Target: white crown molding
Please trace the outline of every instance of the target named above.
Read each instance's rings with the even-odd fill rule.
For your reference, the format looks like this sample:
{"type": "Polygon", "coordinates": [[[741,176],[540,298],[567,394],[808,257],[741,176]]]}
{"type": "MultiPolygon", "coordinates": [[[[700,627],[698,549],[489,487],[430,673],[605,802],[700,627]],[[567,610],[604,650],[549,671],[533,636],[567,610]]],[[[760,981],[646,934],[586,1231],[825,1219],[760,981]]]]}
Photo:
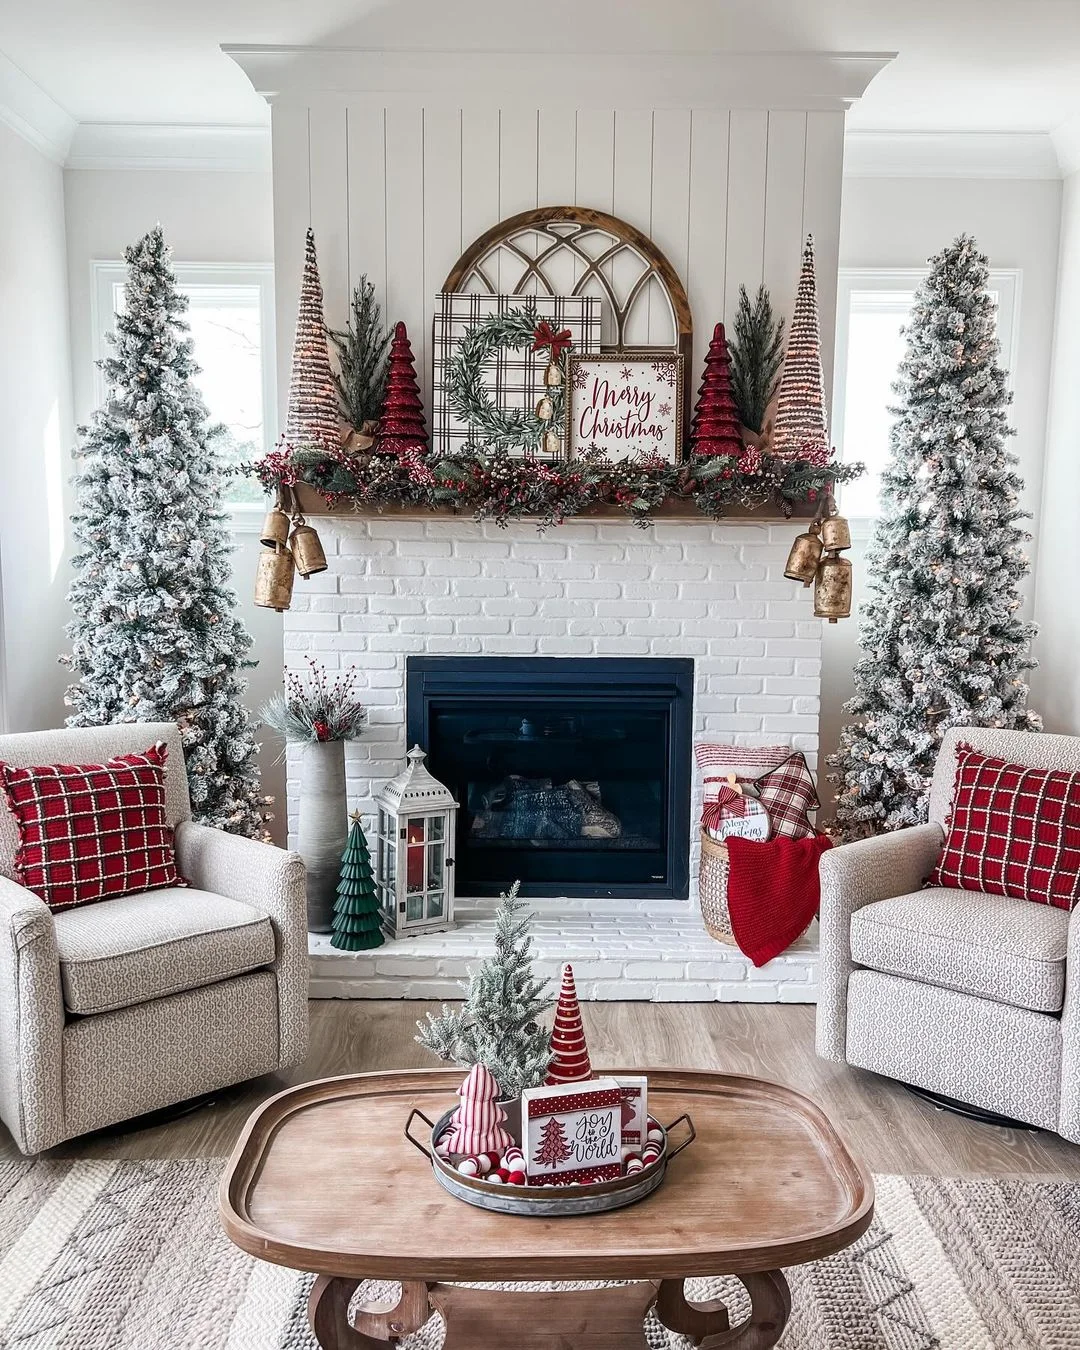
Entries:
{"type": "Polygon", "coordinates": [[[845,135],[844,174],[851,177],[906,177],[1052,179],[1060,177],[1062,171],[1054,140],[1048,132],[968,131],[943,132],[848,130],[845,135]]]}
{"type": "Polygon", "coordinates": [[[0,51],[0,120],[40,152],[56,163],[63,164],[76,126],[75,120],[47,93],[0,51]]]}
{"type": "Polygon", "coordinates": [[[538,52],[415,51],[242,45],[227,45],[221,49],[241,67],[258,93],[268,99],[320,95],[386,99],[404,96],[450,102],[456,106],[528,101],[533,107],[572,96],[577,107],[612,106],[620,100],[619,90],[629,90],[653,107],[734,107],[844,110],[860,98],[872,79],[894,58],[895,53],[830,52],[576,53],[549,58],[538,52]]]}
{"type": "Polygon", "coordinates": [[[87,122],[79,124],[75,130],[66,164],[69,169],[110,170],[162,170],[179,171],[270,172],[271,162],[269,126],[237,126],[170,124],[111,124],[87,122]]]}
{"type": "Polygon", "coordinates": [[[1080,170],[1080,115],[1076,115],[1053,130],[1051,136],[1063,176],[1068,176],[1080,170]]]}

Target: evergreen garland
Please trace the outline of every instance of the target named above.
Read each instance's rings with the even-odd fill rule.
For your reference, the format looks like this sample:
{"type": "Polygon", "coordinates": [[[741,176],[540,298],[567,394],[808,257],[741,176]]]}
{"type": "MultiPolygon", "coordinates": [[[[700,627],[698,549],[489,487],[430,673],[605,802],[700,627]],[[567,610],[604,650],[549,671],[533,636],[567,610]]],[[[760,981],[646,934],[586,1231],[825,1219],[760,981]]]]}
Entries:
{"type": "Polygon", "coordinates": [[[242,469],[256,476],[268,492],[303,481],[318,490],[330,506],[343,499],[373,510],[401,504],[435,510],[446,505],[501,524],[520,518],[535,519],[541,530],[601,506],[619,506],[634,523],[646,528],[666,501],[693,501],[703,516],[718,520],[732,504],[748,508],[771,506],[789,516],[798,503],[812,502],[832,485],[852,480],[863,472],[862,464],[783,462],[763,453],[753,472],[731,455],[694,456],[681,465],[630,457],[614,461],[597,452],[587,452],[572,459],[550,462],[485,450],[433,460],[417,456],[379,455],[332,457],[283,448],[242,469]]]}
{"type": "Polygon", "coordinates": [[[483,368],[499,348],[518,350],[532,344],[539,319],[533,306],[523,306],[488,316],[478,321],[462,338],[446,370],[447,397],[450,407],[470,428],[470,444],[482,444],[487,450],[530,452],[538,451],[545,431],[554,429],[561,434],[564,418],[564,390],[562,384],[542,390],[552,401],[553,414],[550,420],[541,420],[533,409],[499,409],[482,383],[483,368]]]}
{"type": "Polygon", "coordinates": [[[752,306],[744,285],[740,285],[738,306],[734,326],[734,334],[728,342],[731,365],[732,390],[742,424],[756,434],[762,430],[766,411],[777,387],[784,354],[784,318],[774,318],[769,292],[762,283],[752,306]]]}
{"type": "Polygon", "coordinates": [[[337,353],[338,367],[334,379],[345,418],[355,430],[362,431],[364,424],[378,418],[385,392],[387,372],[387,354],[391,334],[382,326],[380,306],[375,298],[375,287],[363,274],[353,292],[350,318],[344,330],[326,329],[337,353]]]}
{"type": "Polygon", "coordinates": [[[828,760],[838,784],[837,823],[846,837],[909,826],[926,820],[930,784],[943,734],[949,727],[970,726],[1039,730],[1041,720],[1026,707],[1034,625],[1022,621],[1019,583],[1028,571],[1016,459],[1008,450],[1006,374],[998,363],[995,306],[988,288],[988,261],[969,236],[962,236],[931,261],[930,271],[916,293],[897,383],[889,462],[882,479],[882,509],[867,555],[869,597],[861,609],[859,635],[862,654],[854,669],[856,694],[844,708],[858,720],[842,729],[840,751],[828,760]]]}

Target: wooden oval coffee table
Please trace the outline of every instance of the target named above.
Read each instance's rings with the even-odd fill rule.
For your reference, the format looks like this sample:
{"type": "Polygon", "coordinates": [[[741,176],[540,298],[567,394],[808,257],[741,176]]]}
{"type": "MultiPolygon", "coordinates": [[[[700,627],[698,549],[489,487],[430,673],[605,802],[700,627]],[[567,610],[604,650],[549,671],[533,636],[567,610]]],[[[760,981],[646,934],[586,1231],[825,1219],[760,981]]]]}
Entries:
{"type": "Polygon", "coordinates": [[[815,1103],[787,1087],[747,1077],[698,1071],[648,1070],[650,1113],[665,1123],[688,1111],[697,1131],[697,1141],[671,1162],[664,1185],[633,1207],[595,1216],[536,1218],[503,1215],[465,1205],[441,1189],[424,1157],[402,1135],[413,1106],[435,1119],[455,1099],[460,1069],[362,1074],[307,1083],[270,1098],[249,1118],[230,1159],[220,1189],[221,1222],[233,1243],[260,1259],[319,1274],[308,1305],[312,1329],[323,1350],[377,1350],[419,1329],[436,1308],[446,1320],[445,1350],[648,1350],[641,1322],[652,1304],[664,1325],[701,1346],[766,1350],[778,1341],[790,1313],[790,1295],[781,1267],[826,1257],[852,1243],[869,1226],[873,1211],[873,1182],[815,1103]],[[734,1329],[722,1304],[691,1304],[683,1291],[686,1276],[737,1275],[751,1296],[750,1318],[734,1329]],[[468,1289],[449,1282],[624,1280],[622,1287],[552,1293],[468,1289]],[[359,1282],[372,1279],[401,1281],[401,1297],[394,1306],[348,1307],[359,1282]]]}

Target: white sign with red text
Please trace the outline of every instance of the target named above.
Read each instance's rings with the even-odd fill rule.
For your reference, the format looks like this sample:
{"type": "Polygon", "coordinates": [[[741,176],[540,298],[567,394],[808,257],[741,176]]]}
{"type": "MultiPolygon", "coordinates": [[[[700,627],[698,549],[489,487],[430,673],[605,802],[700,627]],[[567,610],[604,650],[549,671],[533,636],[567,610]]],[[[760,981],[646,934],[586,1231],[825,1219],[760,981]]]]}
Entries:
{"type": "Polygon", "coordinates": [[[672,352],[639,353],[570,354],[567,363],[567,445],[570,456],[594,449],[613,459],[640,457],[658,463],[679,463],[682,452],[682,424],[683,356],[672,352]]]}

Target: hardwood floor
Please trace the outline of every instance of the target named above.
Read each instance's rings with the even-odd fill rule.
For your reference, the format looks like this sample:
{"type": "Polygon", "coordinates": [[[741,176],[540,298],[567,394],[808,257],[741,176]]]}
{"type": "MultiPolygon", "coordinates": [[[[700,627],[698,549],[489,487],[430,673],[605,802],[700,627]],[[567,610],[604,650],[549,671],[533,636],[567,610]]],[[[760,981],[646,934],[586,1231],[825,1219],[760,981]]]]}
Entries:
{"type": "MultiPolygon", "coordinates": [[[[898,1085],[874,1075],[818,1060],[813,1049],[814,1008],[803,1006],[749,1004],[665,1004],[600,1002],[581,1005],[594,1065],[674,1066],[718,1069],[767,1077],[795,1086],[818,1101],[875,1172],[1044,1177],[1080,1179],[1080,1148],[1047,1133],[1006,1130],[977,1124],[931,1108],[898,1085]]],[[[413,1039],[415,1020],[436,1005],[420,1002],[328,1001],[313,1001],[311,1050],[307,1061],[298,1069],[222,1093],[213,1105],[158,1127],[76,1140],[53,1151],[55,1157],[151,1158],[226,1155],[248,1113],[267,1096],[290,1083],[347,1072],[430,1066],[431,1058],[413,1039]]],[[[18,1156],[8,1135],[0,1126],[0,1158],[18,1156]]]]}

